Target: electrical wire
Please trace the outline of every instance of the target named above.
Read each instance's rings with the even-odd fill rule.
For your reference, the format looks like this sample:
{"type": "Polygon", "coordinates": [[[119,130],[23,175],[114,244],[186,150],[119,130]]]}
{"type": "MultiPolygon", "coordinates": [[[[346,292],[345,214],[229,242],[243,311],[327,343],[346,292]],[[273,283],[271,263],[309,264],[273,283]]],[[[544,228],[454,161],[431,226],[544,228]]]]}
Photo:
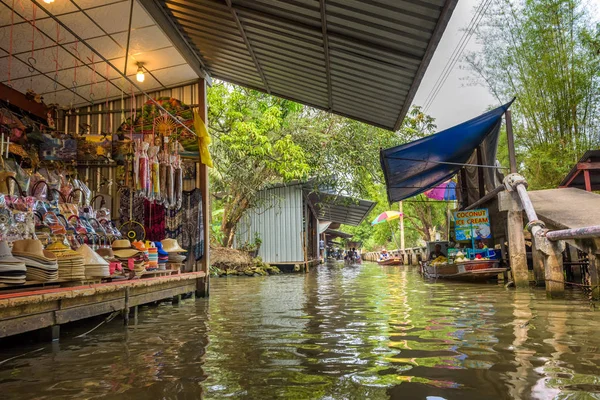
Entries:
{"type": "Polygon", "coordinates": [[[423,110],[427,112],[443,86],[458,61],[476,28],[477,28],[489,6],[491,4],[491,0],[482,0],[475,12],[465,31],[435,83],[424,103],[423,110]]]}

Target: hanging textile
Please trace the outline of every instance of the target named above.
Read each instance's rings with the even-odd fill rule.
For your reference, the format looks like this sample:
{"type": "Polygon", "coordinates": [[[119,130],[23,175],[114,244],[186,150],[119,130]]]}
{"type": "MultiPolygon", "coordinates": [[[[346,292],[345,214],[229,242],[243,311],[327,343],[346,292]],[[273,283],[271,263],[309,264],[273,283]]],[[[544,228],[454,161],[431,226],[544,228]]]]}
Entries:
{"type": "Polygon", "coordinates": [[[127,187],[122,187],[119,191],[119,226],[131,220],[138,222],[144,226],[144,199],[138,196],[132,195],[131,189],[127,187]]]}
{"type": "Polygon", "coordinates": [[[203,212],[202,207],[202,197],[200,189],[195,189],[191,191],[184,191],[182,199],[183,223],[183,232],[181,242],[182,247],[188,251],[188,257],[186,262],[186,266],[191,266],[203,257],[204,253],[204,233],[202,221],[203,212]]]}
{"type": "Polygon", "coordinates": [[[146,239],[150,241],[161,241],[166,238],[166,210],[164,206],[144,199],[144,223],[143,223],[146,233],[146,239]]]}
{"type": "Polygon", "coordinates": [[[198,137],[198,142],[200,158],[200,162],[206,165],[211,168],[213,167],[213,164],[208,147],[211,142],[211,139],[207,129],[206,125],[200,116],[196,109],[194,112],[194,126],[196,133],[198,137]]]}

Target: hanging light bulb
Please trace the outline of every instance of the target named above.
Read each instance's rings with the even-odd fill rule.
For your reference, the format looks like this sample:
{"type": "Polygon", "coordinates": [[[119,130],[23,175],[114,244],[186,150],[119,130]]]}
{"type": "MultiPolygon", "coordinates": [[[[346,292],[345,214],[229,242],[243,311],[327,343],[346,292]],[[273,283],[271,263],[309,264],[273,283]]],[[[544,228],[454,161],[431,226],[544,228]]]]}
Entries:
{"type": "Polygon", "coordinates": [[[143,63],[139,62],[138,65],[138,69],[136,75],[136,77],[137,81],[141,83],[144,82],[145,78],[145,76],[143,68],[143,63]]]}
{"type": "Polygon", "coordinates": [[[54,2],[56,0],[45,0],[43,1],[47,4],[50,4],[54,2]]]}

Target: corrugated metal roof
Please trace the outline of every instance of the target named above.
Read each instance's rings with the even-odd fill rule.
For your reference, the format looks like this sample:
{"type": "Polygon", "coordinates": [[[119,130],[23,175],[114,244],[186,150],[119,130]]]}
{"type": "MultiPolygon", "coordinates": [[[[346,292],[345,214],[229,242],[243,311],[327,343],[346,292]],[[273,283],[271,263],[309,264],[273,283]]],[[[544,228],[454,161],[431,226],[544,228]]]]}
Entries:
{"type": "MultiPolygon", "coordinates": [[[[296,101],[388,129],[398,129],[410,105],[429,62],[458,0],[165,0],[154,0],[154,4],[146,9],[152,14],[159,12],[158,4],[199,56],[205,69],[214,77],[296,101]]],[[[156,21],[164,20],[164,15],[155,16],[156,21]]]]}
{"type": "Polygon", "coordinates": [[[376,204],[376,202],[366,200],[356,199],[351,197],[340,195],[321,192],[312,192],[305,190],[307,197],[319,220],[330,221],[337,223],[358,226],[376,204]]]}

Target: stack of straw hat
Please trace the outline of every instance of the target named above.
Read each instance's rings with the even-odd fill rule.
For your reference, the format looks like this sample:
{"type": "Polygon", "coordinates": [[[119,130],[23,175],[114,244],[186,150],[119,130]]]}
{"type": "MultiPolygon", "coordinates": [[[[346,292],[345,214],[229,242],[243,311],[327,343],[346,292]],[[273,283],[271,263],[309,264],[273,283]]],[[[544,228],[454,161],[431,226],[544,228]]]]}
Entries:
{"type": "Polygon", "coordinates": [[[0,283],[11,284],[25,284],[27,269],[24,263],[13,256],[7,242],[2,240],[0,243],[0,283]]]}
{"type": "Polygon", "coordinates": [[[56,255],[58,263],[58,277],[62,280],[85,280],[86,278],[85,272],[84,259],[82,255],[63,243],[58,241],[47,246],[47,249],[56,255]]]}
{"type": "Polygon", "coordinates": [[[134,272],[136,276],[141,276],[145,270],[148,258],[144,252],[132,247],[132,245],[130,241],[126,239],[118,239],[113,242],[112,245],[113,252],[116,258],[123,263],[124,268],[134,272]],[[133,265],[131,268],[130,264],[130,260],[133,265]]]}
{"type": "Polygon", "coordinates": [[[25,239],[13,242],[12,254],[18,261],[25,264],[27,270],[26,279],[30,281],[41,281],[41,282],[57,280],[59,271],[56,254],[44,249],[42,243],[36,239],[25,239]]]}
{"type": "Polygon", "coordinates": [[[100,248],[96,250],[96,253],[102,257],[106,261],[109,263],[109,273],[112,277],[118,271],[122,271],[122,265],[120,261],[116,257],[112,248],[100,248]]]}
{"type": "Polygon", "coordinates": [[[168,253],[168,263],[181,263],[187,258],[183,253],[188,252],[184,249],[183,249],[175,239],[165,239],[160,243],[162,243],[162,247],[164,251],[168,253]]]}
{"type": "Polygon", "coordinates": [[[86,244],[82,244],[76,251],[83,256],[84,262],[86,279],[87,278],[107,277],[110,276],[109,267],[109,262],[107,261],[92,249],[86,244]]]}
{"type": "Polygon", "coordinates": [[[157,249],[158,257],[158,266],[159,270],[165,270],[166,268],[166,264],[168,263],[169,259],[169,253],[164,250],[161,242],[156,242],[154,243],[157,249]]]}

